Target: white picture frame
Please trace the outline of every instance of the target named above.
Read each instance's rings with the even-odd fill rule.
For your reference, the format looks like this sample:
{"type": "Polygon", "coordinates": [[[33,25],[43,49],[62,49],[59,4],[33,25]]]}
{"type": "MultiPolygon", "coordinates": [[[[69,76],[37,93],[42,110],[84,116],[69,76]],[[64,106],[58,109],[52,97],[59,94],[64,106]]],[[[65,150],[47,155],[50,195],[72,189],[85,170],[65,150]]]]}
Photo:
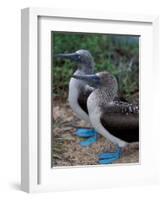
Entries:
{"type": "Polygon", "coordinates": [[[21,62],[22,68],[21,81],[22,89],[22,123],[21,130],[22,134],[21,145],[21,184],[22,190],[27,192],[48,191],[54,191],[78,189],[86,189],[105,188],[117,186],[136,185],[153,184],[158,183],[158,155],[155,151],[159,151],[157,143],[152,143],[158,136],[157,125],[154,107],[158,97],[158,91],[155,89],[151,98],[151,88],[155,88],[157,83],[158,61],[158,16],[146,16],[85,11],[49,9],[41,8],[26,8],[22,10],[22,19],[21,23],[22,31],[22,58],[21,62]],[[59,168],[51,169],[51,160],[51,104],[50,100],[51,90],[51,61],[50,32],[56,30],[61,31],[109,33],[139,35],[141,36],[140,49],[140,118],[141,128],[140,163],[136,165],[124,165],[102,166],[92,166],[59,168]],[[149,116],[149,109],[152,114],[149,116]]]}

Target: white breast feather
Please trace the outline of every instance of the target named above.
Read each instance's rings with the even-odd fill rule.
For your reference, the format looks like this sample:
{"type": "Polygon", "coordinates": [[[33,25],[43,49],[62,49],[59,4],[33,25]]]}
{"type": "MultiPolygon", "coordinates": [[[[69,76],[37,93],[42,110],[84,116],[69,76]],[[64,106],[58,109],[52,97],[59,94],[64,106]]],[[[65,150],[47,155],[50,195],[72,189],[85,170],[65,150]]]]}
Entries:
{"type": "Polygon", "coordinates": [[[80,107],[78,103],[79,89],[79,84],[80,84],[79,80],[77,80],[73,78],[71,78],[69,85],[69,91],[68,100],[70,105],[72,109],[80,119],[82,119],[88,122],[89,124],[90,122],[88,115],[80,108],[80,107]]]}

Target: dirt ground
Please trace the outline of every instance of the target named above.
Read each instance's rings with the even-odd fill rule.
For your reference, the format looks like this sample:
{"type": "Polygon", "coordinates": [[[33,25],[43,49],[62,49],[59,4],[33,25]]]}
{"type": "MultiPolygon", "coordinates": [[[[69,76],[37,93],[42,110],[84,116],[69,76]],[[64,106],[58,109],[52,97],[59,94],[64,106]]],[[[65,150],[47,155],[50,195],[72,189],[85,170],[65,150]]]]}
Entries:
{"type": "MultiPolygon", "coordinates": [[[[83,139],[78,137],[74,134],[78,127],[91,127],[86,122],[77,118],[71,109],[67,102],[61,102],[55,98],[53,109],[53,119],[52,152],[52,167],[67,166],[92,165],[98,165],[98,159],[97,155],[101,153],[114,151],[115,147],[112,143],[108,142],[105,138],[101,136],[98,141],[89,147],[81,147],[79,143],[83,139]]],[[[122,156],[119,160],[113,163],[139,163],[139,149],[138,145],[131,145],[124,149],[122,156]]]]}

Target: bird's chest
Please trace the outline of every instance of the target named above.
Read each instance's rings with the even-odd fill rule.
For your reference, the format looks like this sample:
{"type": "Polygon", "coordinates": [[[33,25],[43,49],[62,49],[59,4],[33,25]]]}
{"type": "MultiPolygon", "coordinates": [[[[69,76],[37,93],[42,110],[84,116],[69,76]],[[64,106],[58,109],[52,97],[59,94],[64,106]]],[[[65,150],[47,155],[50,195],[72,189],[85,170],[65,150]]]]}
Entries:
{"type": "Polygon", "coordinates": [[[73,78],[71,78],[69,85],[69,92],[68,99],[71,105],[72,104],[76,104],[78,100],[78,98],[80,94],[80,92],[82,85],[79,81],[73,78]]]}
{"type": "Polygon", "coordinates": [[[95,94],[96,93],[92,93],[89,97],[87,103],[87,104],[89,115],[93,117],[93,118],[99,116],[101,112],[99,106],[98,107],[99,103],[99,100],[95,94]]]}

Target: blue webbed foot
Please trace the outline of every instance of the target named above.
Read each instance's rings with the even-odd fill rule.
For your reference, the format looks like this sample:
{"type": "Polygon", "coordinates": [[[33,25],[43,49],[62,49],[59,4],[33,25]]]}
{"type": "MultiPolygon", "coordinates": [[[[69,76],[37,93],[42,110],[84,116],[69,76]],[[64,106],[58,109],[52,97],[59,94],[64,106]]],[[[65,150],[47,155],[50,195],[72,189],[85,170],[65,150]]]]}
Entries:
{"type": "Polygon", "coordinates": [[[99,163],[102,164],[112,164],[112,162],[117,160],[120,159],[121,155],[122,155],[122,151],[120,147],[117,147],[117,150],[115,152],[105,153],[99,155],[99,163]]]}
{"type": "Polygon", "coordinates": [[[95,130],[89,129],[87,129],[81,128],[77,130],[75,134],[79,137],[83,138],[87,138],[87,139],[81,142],[80,143],[81,146],[83,147],[87,147],[91,145],[96,142],[97,142],[97,141],[99,137],[99,135],[95,130]]]}
{"type": "Polygon", "coordinates": [[[97,132],[95,130],[89,129],[87,129],[81,128],[77,130],[75,134],[79,137],[84,137],[85,138],[95,136],[97,132]]]}
{"type": "Polygon", "coordinates": [[[99,138],[99,134],[96,134],[96,135],[89,138],[81,142],[80,143],[81,146],[83,147],[87,147],[91,145],[96,142],[97,142],[98,138],[99,138]]]}

